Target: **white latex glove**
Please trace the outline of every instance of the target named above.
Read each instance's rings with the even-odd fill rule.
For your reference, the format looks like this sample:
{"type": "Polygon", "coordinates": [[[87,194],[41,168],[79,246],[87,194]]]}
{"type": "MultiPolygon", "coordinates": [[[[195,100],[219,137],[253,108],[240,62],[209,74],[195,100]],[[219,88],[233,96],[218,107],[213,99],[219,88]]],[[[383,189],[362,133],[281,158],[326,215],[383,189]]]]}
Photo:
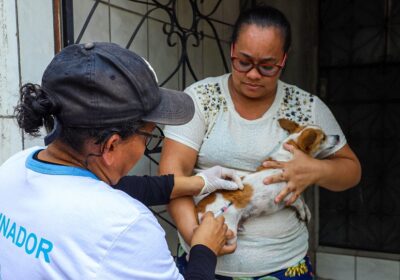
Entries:
{"type": "Polygon", "coordinates": [[[195,175],[202,177],[205,183],[199,195],[210,193],[220,189],[230,190],[243,189],[243,184],[239,176],[237,175],[235,170],[230,169],[219,166],[215,166],[205,170],[195,175]],[[230,180],[225,180],[229,178],[230,180]]]}

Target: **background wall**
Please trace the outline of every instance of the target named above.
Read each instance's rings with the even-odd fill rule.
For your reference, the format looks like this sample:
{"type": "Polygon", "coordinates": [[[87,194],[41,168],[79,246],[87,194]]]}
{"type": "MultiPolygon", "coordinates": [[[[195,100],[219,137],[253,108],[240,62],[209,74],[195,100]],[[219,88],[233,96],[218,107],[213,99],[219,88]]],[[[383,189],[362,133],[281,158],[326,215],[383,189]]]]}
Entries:
{"type": "Polygon", "coordinates": [[[42,144],[42,141],[35,140],[21,133],[13,117],[13,112],[19,96],[18,90],[21,84],[27,82],[40,83],[42,73],[54,54],[53,24],[52,17],[52,0],[37,0],[33,1],[25,0],[0,0],[0,115],[0,139],[1,143],[0,158],[0,163],[16,152],[24,148],[35,145],[42,144]]]}

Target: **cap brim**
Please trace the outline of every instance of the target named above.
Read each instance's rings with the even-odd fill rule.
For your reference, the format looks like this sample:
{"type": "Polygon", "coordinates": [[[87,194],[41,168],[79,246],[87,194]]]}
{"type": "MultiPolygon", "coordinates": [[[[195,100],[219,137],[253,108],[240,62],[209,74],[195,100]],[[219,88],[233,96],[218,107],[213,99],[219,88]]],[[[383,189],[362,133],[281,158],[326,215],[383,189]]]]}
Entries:
{"type": "Polygon", "coordinates": [[[170,125],[180,125],[184,124],[188,122],[193,118],[195,109],[193,100],[189,95],[183,92],[179,91],[172,90],[164,88],[159,88],[160,93],[161,97],[161,101],[158,106],[153,109],[153,110],[142,118],[143,121],[152,122],[159,124],[170,125]]]}

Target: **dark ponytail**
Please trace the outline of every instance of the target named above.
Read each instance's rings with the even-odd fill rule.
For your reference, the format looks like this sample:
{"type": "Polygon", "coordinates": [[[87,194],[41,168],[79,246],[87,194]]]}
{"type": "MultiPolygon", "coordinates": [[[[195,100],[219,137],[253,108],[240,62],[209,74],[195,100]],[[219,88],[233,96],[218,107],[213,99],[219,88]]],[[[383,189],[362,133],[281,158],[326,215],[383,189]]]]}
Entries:
{"type": "Polygon", "coordinates": [[[33,136],[39,136],[39,131],[42,126],[45,126],[46,130],[51,130],[53,126],[53,120],[52,115],[57,112],[57,105],[49,99],[48,95],[42,90],[40,86],[30,83],[28,83],[23,85],[20,89],[20,98],[18,103],[15,109],[15,113],[17,118],[18,126],[22,129],[27,133],[33,136]]]}
{"type": "Polygon", "coordinates": [[[263,28],[266,27],[274,27],[279,29],[283,37],[284,44],[283,45],[283,52],[287,53],[291,45],[291,27],[289,22],[283,13],[275,8],[268,6],[258,6],[245,11],[241,13],[234,25],[231,39],[231,43],[234,44],[237,40],[240,34],[242,27],[246,25],[255,25],[263,28]]]}

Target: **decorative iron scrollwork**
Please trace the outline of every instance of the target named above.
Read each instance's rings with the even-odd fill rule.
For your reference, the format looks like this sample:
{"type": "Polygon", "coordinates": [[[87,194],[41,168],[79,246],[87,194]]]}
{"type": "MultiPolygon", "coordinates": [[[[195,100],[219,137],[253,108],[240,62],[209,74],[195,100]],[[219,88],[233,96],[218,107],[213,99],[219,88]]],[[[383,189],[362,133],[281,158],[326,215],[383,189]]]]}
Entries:
{"type": "MultiPolygon", "coordinates": [[[[226,73],[229,71],[228,64],[224,55],[220,37],[214,24],[215,20],[212,17],[216,12],[220,6],[222,0],[217,0],[209,12],[204,13],[200,10],[204,0],[186,0],[190,5],[189,11],[192,15],[189,27],[185,27],[180,21],[177,10],[178,0],[169,0],[164,3],[158,0],[152,0],[147,2],[138,0],[126,0],[134,3],[147,5],[148,9],[133,31],[129,38],[126,48],[130,48],[140,30],[145,22],[155,11],[160,10],[164,11],[168,18],[168,22],[164,22],[162,30],[167,36],[167,45],[174,48],[178,43],[180,46],[180,54],[177,61],[170,74],[164,80],[160,82],[160,86],[165,85],[173,76],[177,74],[180,69],[182,70],[182,89],[186,87],[186,77],[187,69],[196,82],[199,78],[191,64],[188,54],[189,41],[192,40],[191,47],[199,47],[204,37],[204,33],[201,29],[201,23],[203,22],[209,26],[212,33],[211,37],[215,38],[215,42],[217,45],[223,67],[226,73]]],[[[100,3],[110,5],[109,3],[99,0],[95,0],[91,9],[77,37],[75,43],[80,43],[83,36],[97,8],[100,3]]],[[[219,21],[217,23],[229,25],[230,24],[219,21]]]]}

